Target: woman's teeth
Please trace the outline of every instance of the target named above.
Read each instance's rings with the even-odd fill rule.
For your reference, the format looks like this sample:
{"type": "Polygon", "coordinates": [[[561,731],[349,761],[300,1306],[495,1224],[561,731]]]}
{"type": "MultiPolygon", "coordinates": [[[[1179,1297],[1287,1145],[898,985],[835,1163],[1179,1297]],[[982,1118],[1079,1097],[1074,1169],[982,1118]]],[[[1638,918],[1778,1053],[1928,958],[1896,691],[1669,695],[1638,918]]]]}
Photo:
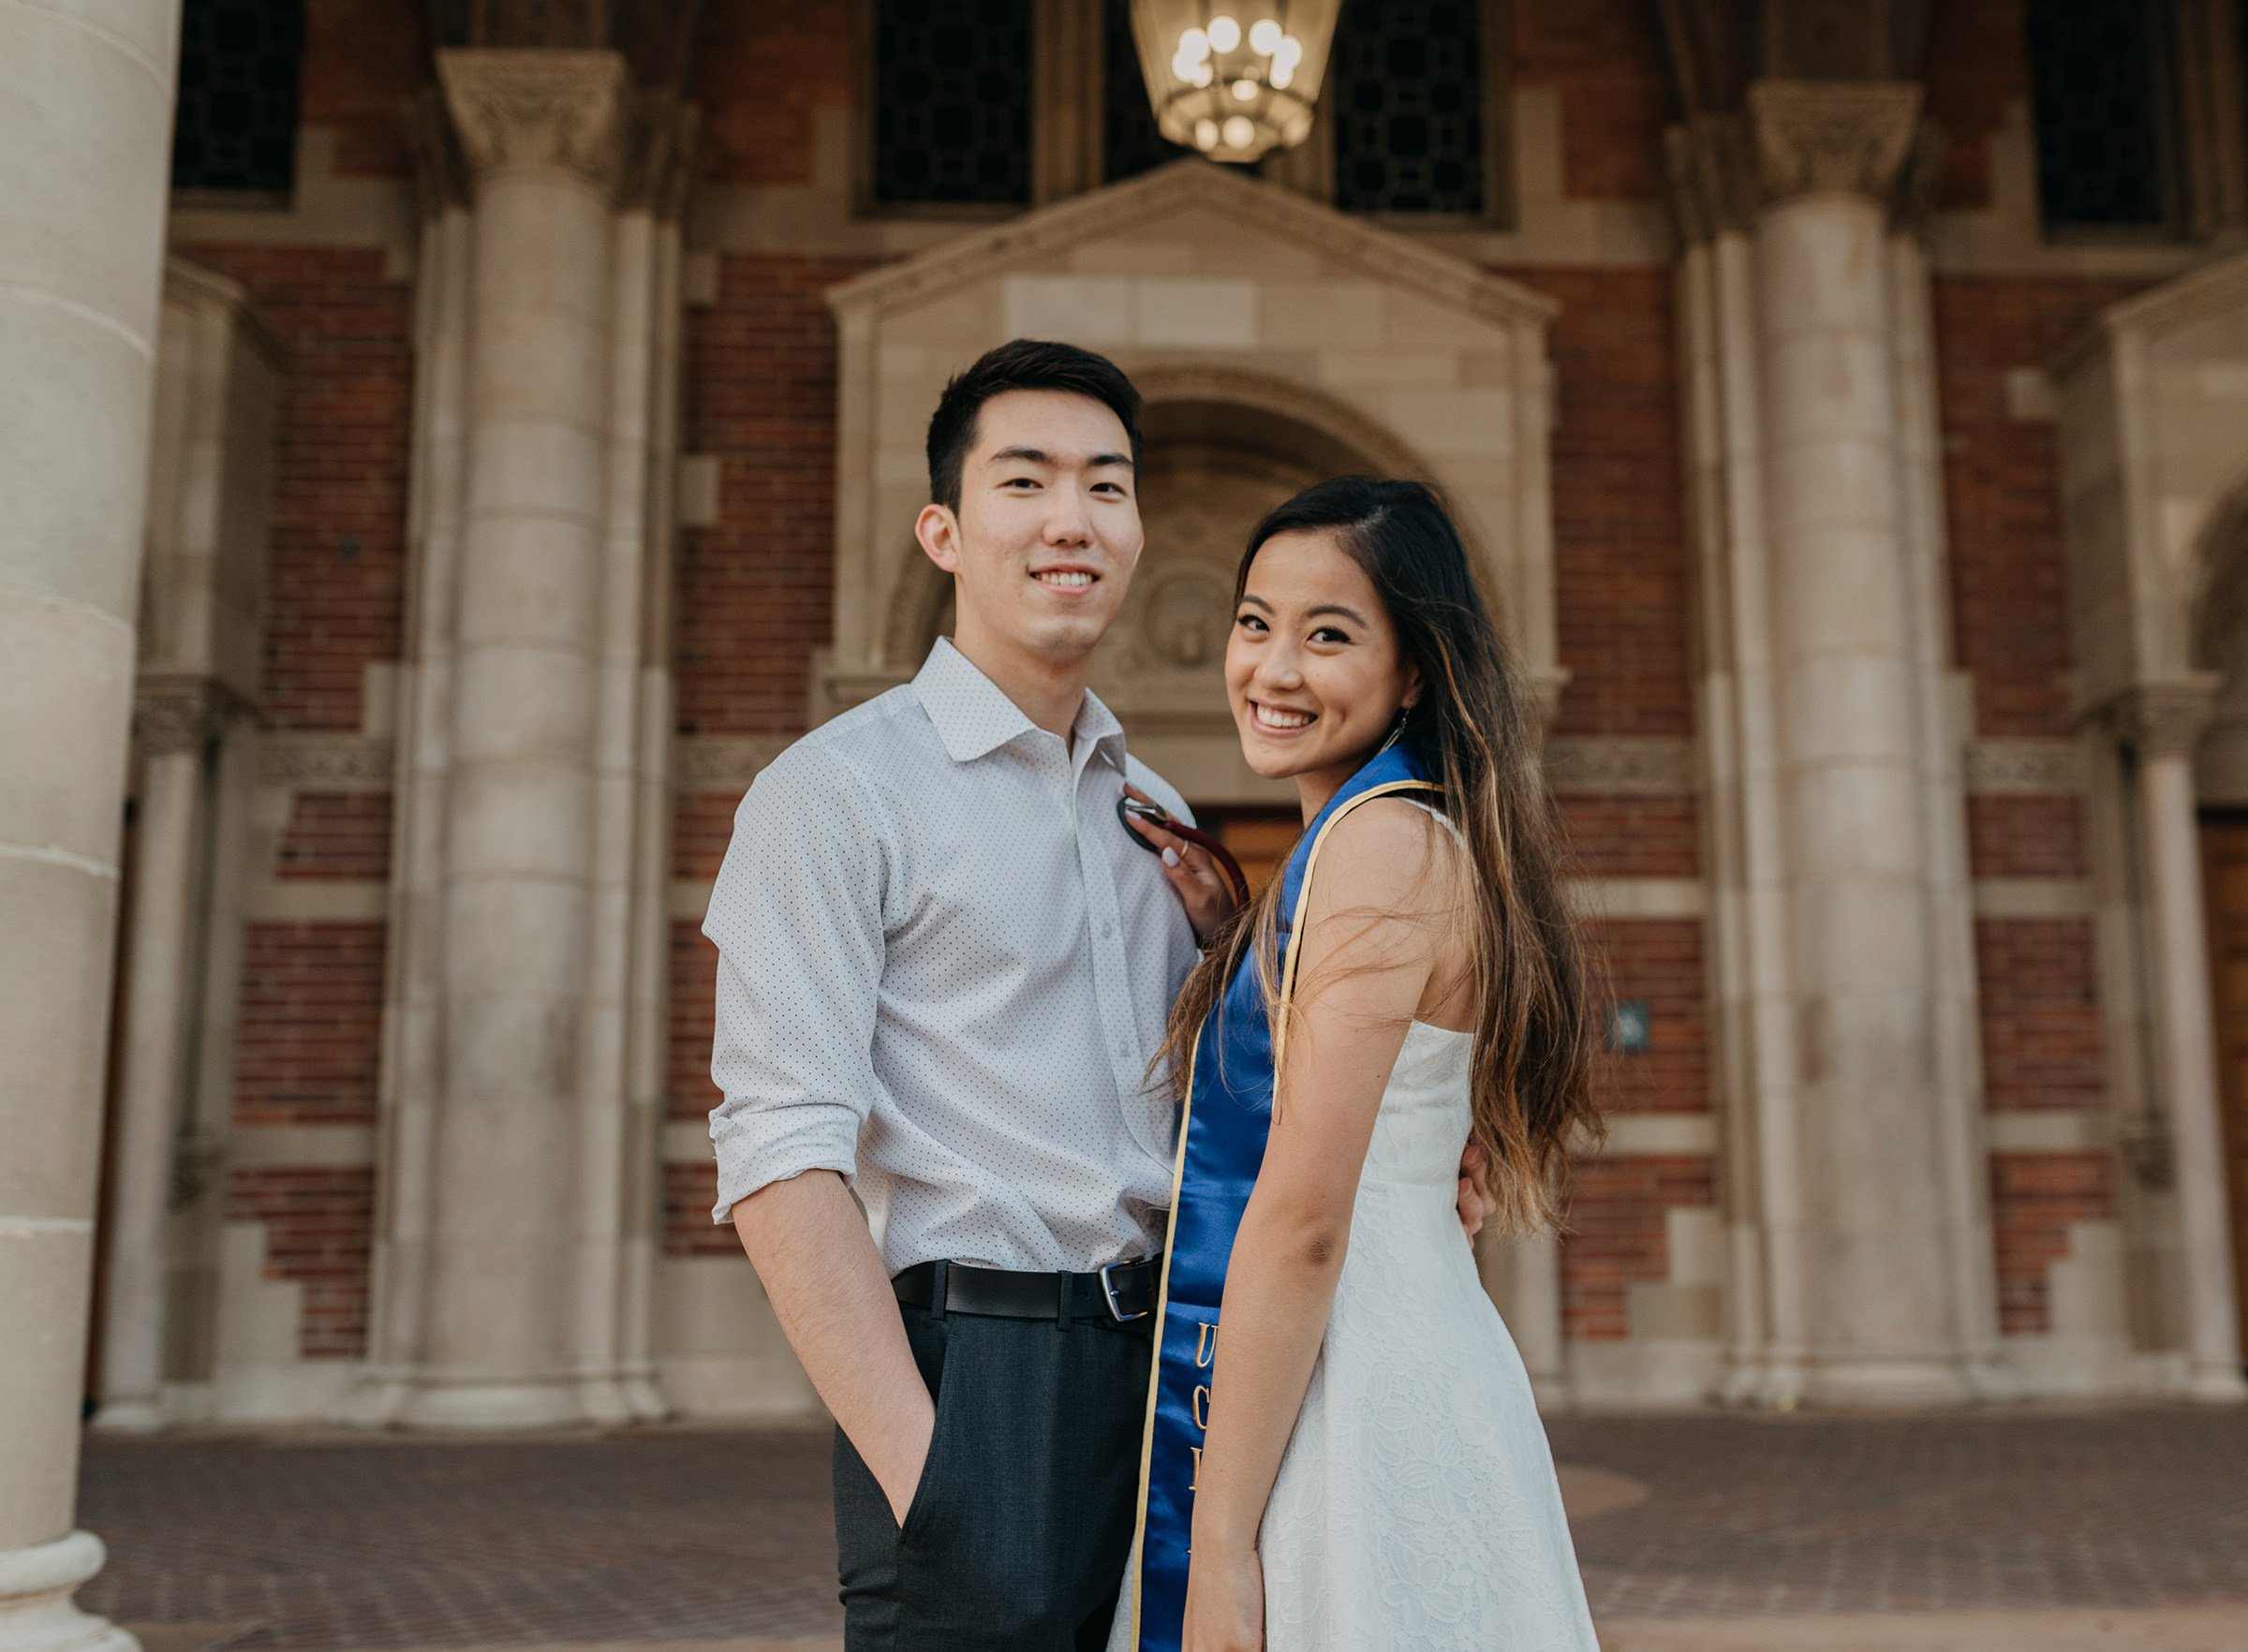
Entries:
{"type": "Polygon", "coordinates": [[[1063,588],[1084,588],[1094,583],[1094,576],[1087,572],[1055,570],[1035,573],[1033,577],[1041,583],[1063,588]]]}
{"type": "Polygon", "coordinates": [[[1260,726],[1279,730],[1292,730],[1306,727],[1315,719],[1315,714],[1280,709],[1259,703],[1254,706],[1255,717],[1260,726]]]}

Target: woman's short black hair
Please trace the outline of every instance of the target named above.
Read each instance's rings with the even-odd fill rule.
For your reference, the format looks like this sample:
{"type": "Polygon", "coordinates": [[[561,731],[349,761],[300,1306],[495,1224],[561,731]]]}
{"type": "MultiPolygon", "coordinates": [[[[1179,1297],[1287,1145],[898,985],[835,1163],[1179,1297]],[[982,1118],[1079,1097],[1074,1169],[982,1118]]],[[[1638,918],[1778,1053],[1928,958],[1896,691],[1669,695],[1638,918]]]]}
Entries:
{"type": "Polygon", "coordinates": [[[926,448],[931,500],[957,511],[960,503],[963,471],[984,405],[997,395],[1013,391],[1055,391],[1081,395],[1101,403],[1116,414],[1127,433],[1135,470],[1142,454],[1141,396],[1125,374],[1104,356],[1064,343],[1018,338],[989,350],[947,384],[928,426],[926,448]]]}

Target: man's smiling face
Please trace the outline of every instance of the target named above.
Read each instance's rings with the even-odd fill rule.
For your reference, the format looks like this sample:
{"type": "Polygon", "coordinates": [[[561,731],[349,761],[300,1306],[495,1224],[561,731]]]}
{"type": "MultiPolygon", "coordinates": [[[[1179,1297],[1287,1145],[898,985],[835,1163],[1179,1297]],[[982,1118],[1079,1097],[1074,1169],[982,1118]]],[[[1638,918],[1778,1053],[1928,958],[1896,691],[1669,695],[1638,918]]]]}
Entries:
{"type": "Polygon", "coordinates": [[[1098,400],[1070,392],[1040,390],[1004,391],[983,405],[963,469],[959,509],[926,507],[917,531],[931,558],[956,577],[958,642],[973,658],[981,646],[1058,667],[1089,655],[1119,612],[1144,544],[1130,438],[1118,416],[1098,400]]]}

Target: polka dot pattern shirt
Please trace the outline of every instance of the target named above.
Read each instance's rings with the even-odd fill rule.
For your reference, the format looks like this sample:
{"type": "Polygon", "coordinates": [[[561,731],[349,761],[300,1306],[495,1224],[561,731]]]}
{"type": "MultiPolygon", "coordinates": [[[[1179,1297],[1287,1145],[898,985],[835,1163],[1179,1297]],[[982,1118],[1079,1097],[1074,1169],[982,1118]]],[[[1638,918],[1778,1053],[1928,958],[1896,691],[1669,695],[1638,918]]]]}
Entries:
{"type": "Polygon", "coordinates": [[[710,1116],[719,1177],[715,1221],[758,1187],[819,1168],[851,1176],[891,1273],[938,1258],[1004,1269],[1083,1271],[1152,1251],[1168,1195],[1176,1108],[1146,1073],[1172,999],[1197,954],[1191,928],[1151,855],[1119,824],[1115,806],[1126,778],[1186,819],[1177,794],[1127,753],[1117,719],[1088,693],[1069,743],[1037,726],[946,640],[939,640],[915,680],[835,719],[795,744],[760,774],[742,803],[702,930],[719,948],[712,1073],[724,1098],[710,1116]]]}

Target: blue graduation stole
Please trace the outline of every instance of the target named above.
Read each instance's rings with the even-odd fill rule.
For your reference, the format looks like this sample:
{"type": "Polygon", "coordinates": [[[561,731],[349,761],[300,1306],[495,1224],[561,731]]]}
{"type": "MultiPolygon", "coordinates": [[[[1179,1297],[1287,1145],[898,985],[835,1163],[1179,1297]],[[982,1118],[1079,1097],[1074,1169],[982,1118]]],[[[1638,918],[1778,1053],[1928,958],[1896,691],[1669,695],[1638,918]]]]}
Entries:
{"type": "MultiPolygon", "coordinates": [[[[1256,964],[1246,955],[1197,1037],[1180,1129],[1161,1294],[1156,1371],[1143,1451],[1136,1571],[1126,1582],[1121,1609],[1133,1613],[1133,1645],[1140,1652],[1176,1652],[1181,1644],[1193,1497],[1217,1351],[1220,1301],[1233,1244],[1264,1153],[1285,1041],[1273,1037],[1256,964]]],[[[1418,755],[1401,742],[1375,755],[1312,819],[1282,870],[1277,930],[1280,1000],[1286,1003],[1294,988],[1300,922],[1324,835],[1353,808],[1375,797],[1401,791],[1438,792],[1418,755]]]]}

